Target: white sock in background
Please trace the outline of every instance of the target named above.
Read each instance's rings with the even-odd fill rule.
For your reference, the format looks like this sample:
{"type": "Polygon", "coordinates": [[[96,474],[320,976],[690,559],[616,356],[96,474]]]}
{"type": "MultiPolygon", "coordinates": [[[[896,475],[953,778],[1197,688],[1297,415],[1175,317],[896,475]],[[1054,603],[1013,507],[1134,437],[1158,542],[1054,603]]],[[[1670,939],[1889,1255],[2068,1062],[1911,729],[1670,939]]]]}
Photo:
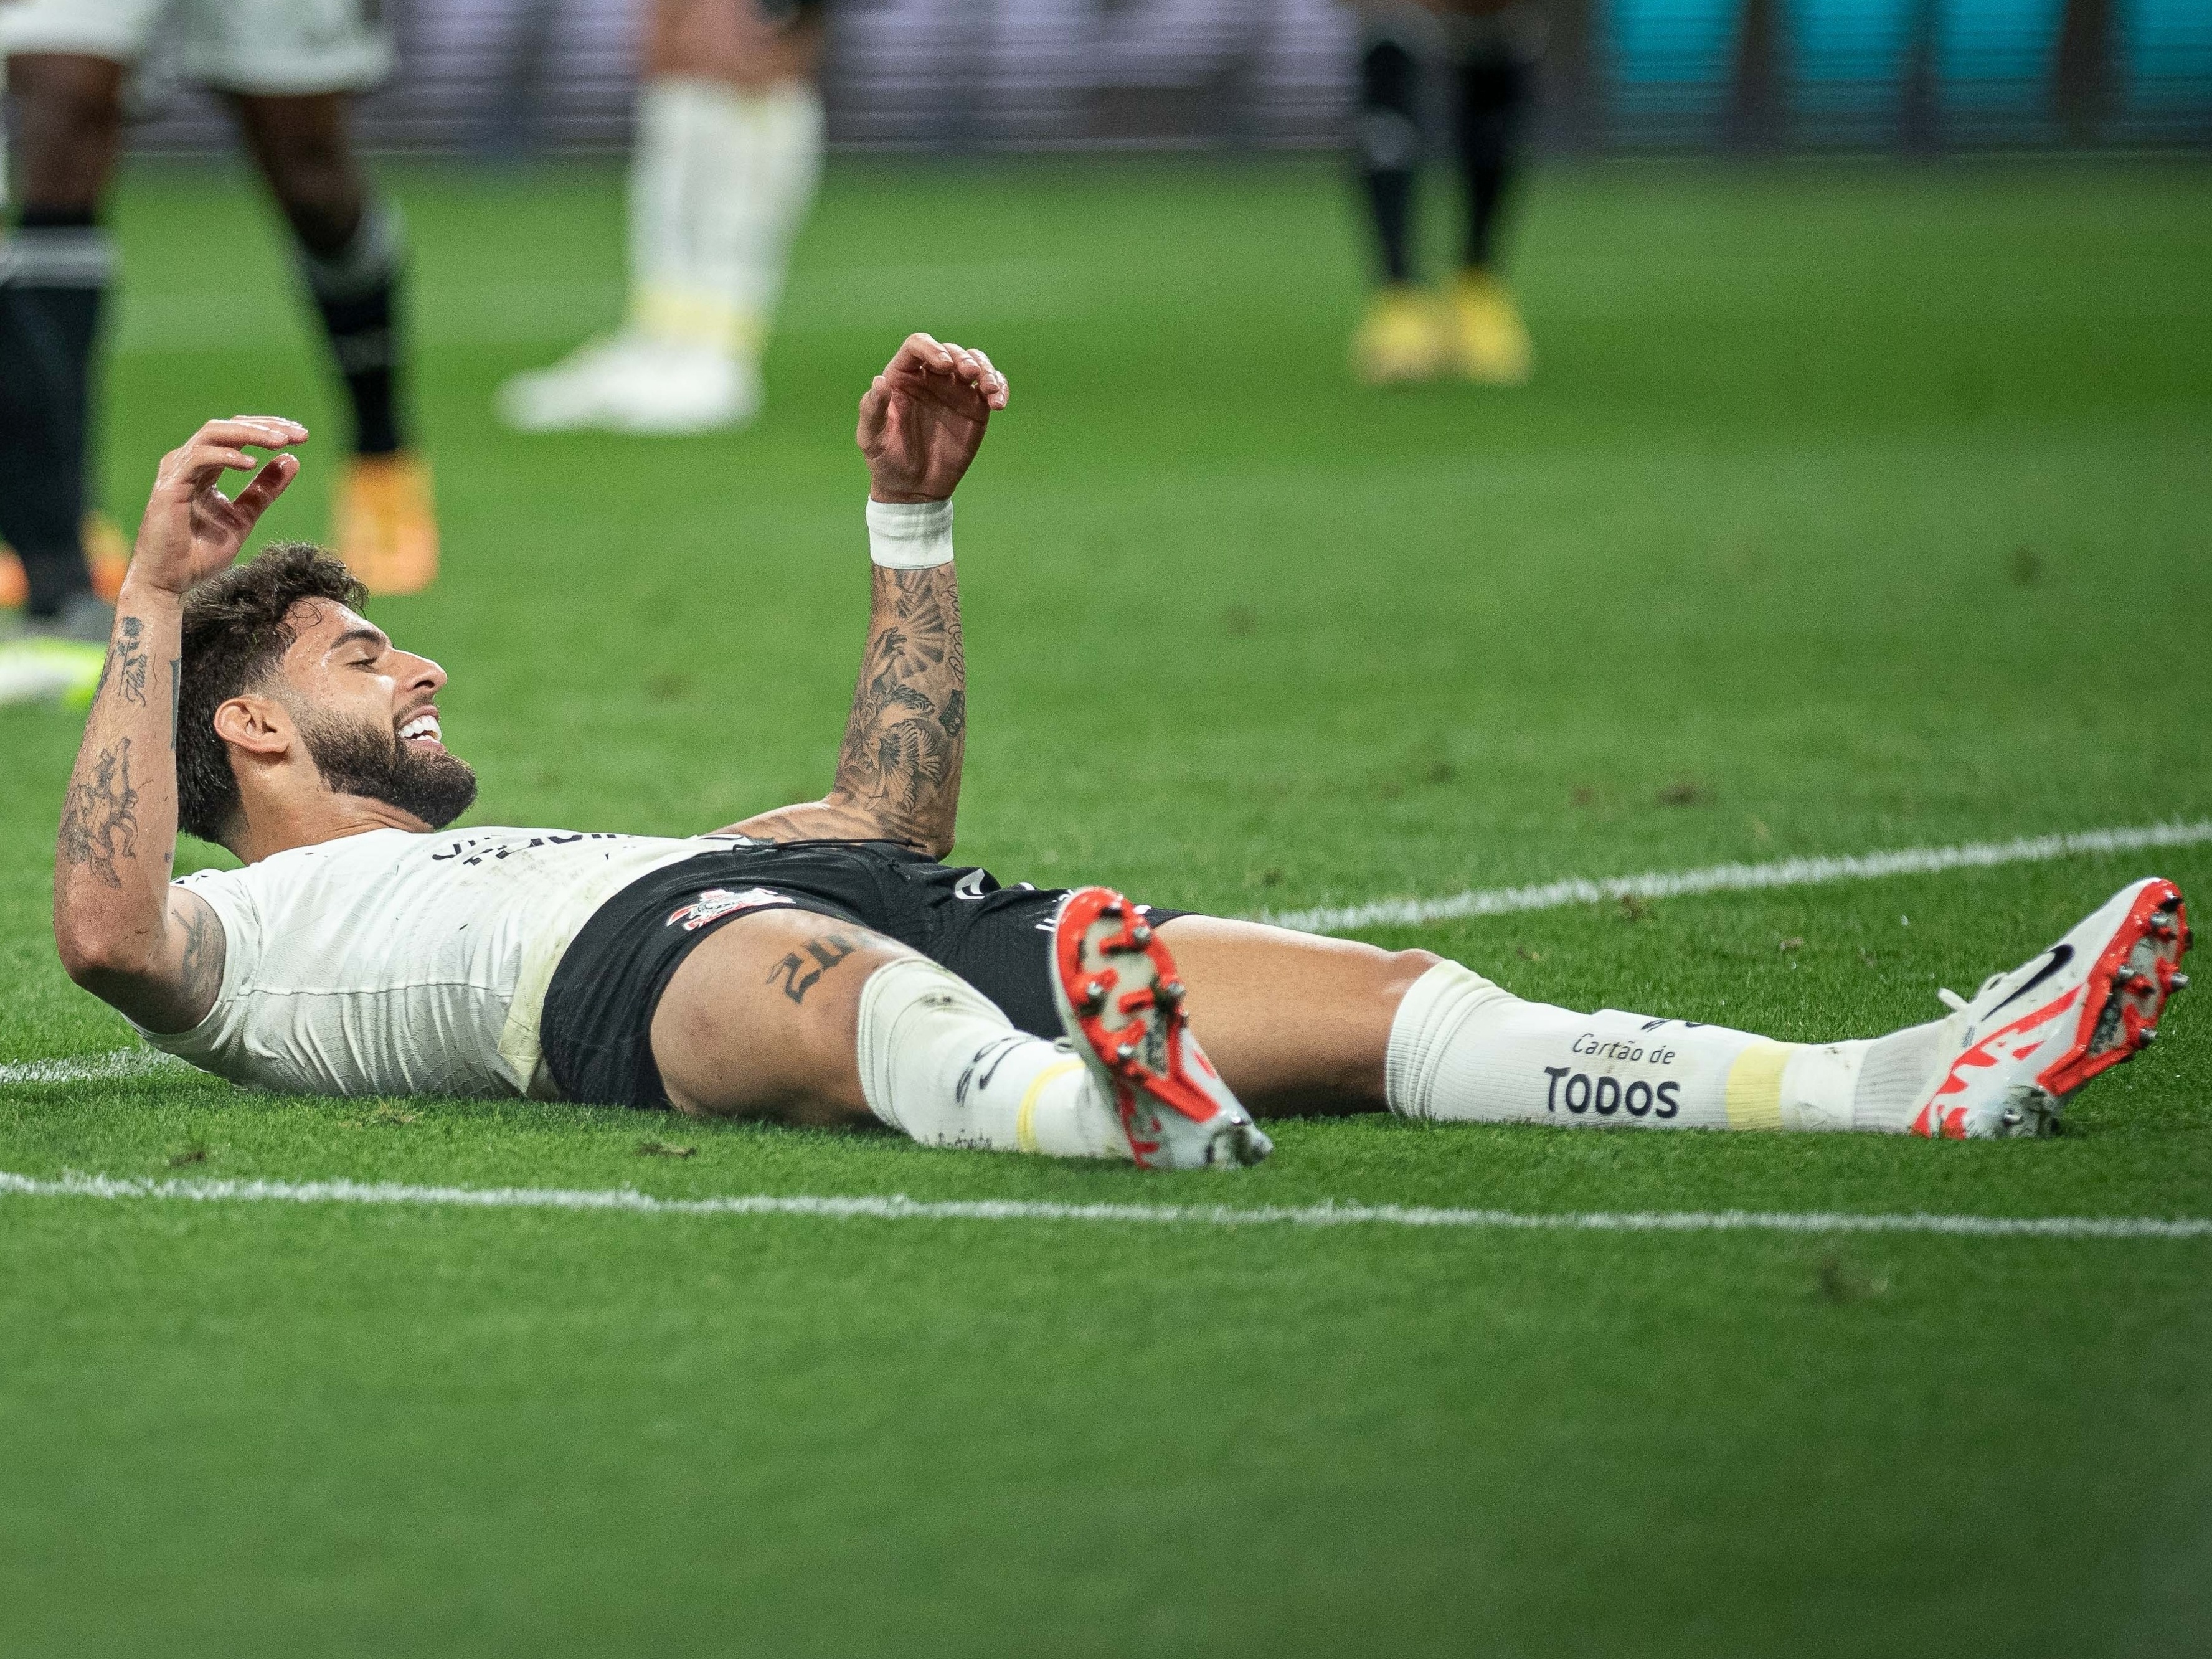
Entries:
{"type": "Polygon", "coordinates": [[[749,364],[757,361],[783,284],[790,246],[816,192],[821,166],[824,129],[819,96],[810,84],[790,81],[763,93],[742,93],[720,82],[669,76],[650,79],[643,88],[630,185],[632,330],[662,343],[694,347],[749,364]]]}
{"type": "Polygon", "coordinates": [[[666,77],[648,78],[641,87],[629,183],[629,270],[632,312],[641,313],[647,295],[689,292],[695,285],[689,257],[689,234],[686,224],[690,167],[689,114],[694,82],[666,77]]]}
{"type": "Polygon", "coordinates": [[[1726,1028],[1604,1011],[1589,1015],[1522,1000],[1458,963],[1443,963],[1416,981],[1395,1016],[1387,1052],[1386,1091],[1390,1109],[1406,1115],[1443,1120],[1753,1128],[1905,1130],[1913,1103],[1944,1053],[1941,1020],[1875,1039],[1820,1045],[1784,1044],[1726,1028]]]}
{"type": "Polygon", "coordinates": [[[861,990],[856,1048],[864,1096],[875,1117],[924,1145],[1026,1152],[1066,1158],[1130,1158],[1131,1153],[1116,1115],[1078,1056],[1048,1042],[1017,1030],[1000,1009],[971,986],[938,963],[919,957],[902,957],[877,969],[861,990]]]}

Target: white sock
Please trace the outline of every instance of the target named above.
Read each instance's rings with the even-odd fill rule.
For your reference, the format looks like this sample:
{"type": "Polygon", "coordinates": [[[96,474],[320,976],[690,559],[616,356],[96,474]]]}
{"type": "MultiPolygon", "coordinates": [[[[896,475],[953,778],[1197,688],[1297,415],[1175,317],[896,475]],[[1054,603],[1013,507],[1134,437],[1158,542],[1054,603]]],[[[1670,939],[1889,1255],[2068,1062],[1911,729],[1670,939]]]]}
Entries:
{"type": "Polygon", "coordinates": [[[629,284],[634,317],[641,315],[650,295],[689,292],[696,286],[690,259],[687,222],[690,115],[693,82],[668,77],[647,79],[641,91],[628,193],[629,284]]]}
{"type": "Polygon", "coordinates": [[[782,286],[790,246],[811,203],[820,175],[823,129],[821,100],[811,85],[791,81],[763,93],[743,94],[720,82],[659,76],[647,82],[641,100],[638,145],[632,172],[632,327],[651,338],[750,362],[757,359],[782,286]]]}
{"type": "Polygon", "coordinates": [[[1016,1030],[1000,1010],[977,990],[938,963],[919,957],[902,957],[877,969],[862,988],[858,1024],[858,1060],[863,1093],[874,1116],[923,1145],[1026,1152],[1065,1158],[1131,1158],[1115,1113],[1079,1057],[1045,1040],[1016,1030]]]}
{"type": "Polygon", "coordinates": [[[1416,981],[1396,1013],[1387,1051],[1386,1091],[1390,1109],[1405,1115],[1439,1119],[1638,1126],[1904,1131],[1914,1100],[1942,1055],[1942,1021],[1879,1038],[1820,1045],[1785,1044],[1727,1028],[1605,1011],[1590,1015],[1521,1000],[1458,963],[1443,963],[1416,981]]]}

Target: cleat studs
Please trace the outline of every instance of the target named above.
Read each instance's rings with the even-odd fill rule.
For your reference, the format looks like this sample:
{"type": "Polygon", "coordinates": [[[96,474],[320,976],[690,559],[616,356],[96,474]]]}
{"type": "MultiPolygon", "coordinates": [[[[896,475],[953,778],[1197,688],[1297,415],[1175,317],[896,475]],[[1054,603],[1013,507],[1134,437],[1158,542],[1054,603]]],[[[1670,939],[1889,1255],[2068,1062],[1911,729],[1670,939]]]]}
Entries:
{"type": "Polygon", "coordinates": [[[2179,907],[2181,902],[2179,894],[2170,895],[2160,901],[2154,908],[2155,911],[2161,914],[2170,914],[2179,907]]]}
{"type": "Polygon", "coordinates": [[[1181,981],[1164,981],[1156,985],[1153,994],[1156,1003],[1163,1007],[1172,1008],[1179,1005],[1185,996],[1187,988],[1181,981]]]}
{"type": "Polygon", "coordinates": [[[1117,1047],[1115,1055],[1118,1060],[1125,1062],[1134,1060],[1138,1052],[1138,1046],[1133,1041],[1124,1042],[1117,1047]]]}
{"type": "Polygon", "coordinates": [[[2187,974],[2175,973],[2169,976],[2166,988],[2169,995],[2187,990],[2191,981],[2187,974]]]}
{"type": "Polygon", "coordinates": [[[1131,930],[1131,938],[1133,942],[1139,950],[1148,945],[1152,937],[1152,930],[1147,924],[1138,923],[1131,930]]]}
{"type": "Polygon", "coordinates": [[[2137,1042],[2138,1048],[2148,1048],[2157,1039],[2157,1027],[2146,1025],[2138,1034],[2137,1042]]]}

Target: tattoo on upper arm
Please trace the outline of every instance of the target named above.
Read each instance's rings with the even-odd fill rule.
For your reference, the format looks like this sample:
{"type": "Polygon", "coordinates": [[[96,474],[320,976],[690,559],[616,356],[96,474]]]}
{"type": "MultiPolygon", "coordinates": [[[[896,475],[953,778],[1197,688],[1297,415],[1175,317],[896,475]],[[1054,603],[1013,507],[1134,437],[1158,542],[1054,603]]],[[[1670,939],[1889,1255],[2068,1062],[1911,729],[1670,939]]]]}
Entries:
{"type": "Polygon", "coordinates": [[[227,940],[222,927],[210,907],[203,902],[185,905],[185,935],[179,980],[179,990],[187,1006],[195,1010],[211,1006],[220,988],[225,962],[227,940]]]}
{"type": "Polygon", "coordinates": [[[64,860],[73,867],[89,866],[95,879],[112,889],[123,885],[116,866],[117,860],[137,858],[138,791],[132,786],[130,775],[131,738],[125,738],[100,751],[92,762],[89,776],[72,777],[59,828],[58,844],[64,860]]]}
{"type": "Polygon", "coordinates": [[[781,981],[784,994],[795,1004],[803,1004],[809,991],[827,974],[869,942],[866,936],[836,931],[828,932],[783,958],[769,973],[765,982],[773,985],[781,981]]]}
{"type": "Polygon", "coordinates": [[[893,591],[894,621],[873,638],[863,668],[839,760],[839,785],[864,798],[907,813],[921,808],[957,776],[960,740],[965,726],[964,667],[957,589],[939,586],[936,570],[887,571],[893,591]],[[942,708],[924,687],[944,687],[942,708]]]}

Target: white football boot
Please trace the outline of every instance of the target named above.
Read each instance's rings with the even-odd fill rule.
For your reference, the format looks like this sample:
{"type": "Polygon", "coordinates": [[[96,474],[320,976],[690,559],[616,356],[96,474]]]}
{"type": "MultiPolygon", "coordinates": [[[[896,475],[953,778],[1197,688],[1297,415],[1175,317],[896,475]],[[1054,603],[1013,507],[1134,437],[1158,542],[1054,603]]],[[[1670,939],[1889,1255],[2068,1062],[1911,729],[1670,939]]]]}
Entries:
{"type": "Polygon", "coordinates": [[[1188,1030],[1183,988],[1169,953],[1138,908],[1109,888],[1092,886],[1071,892],[1054,921],[1052,977],[1054,1002],[1065,1032],[1116,1109],[1134,1161],[1141,1167],[1167,1169],[1225,1168],[1258,1164],[1271,1153],[1272,1144],[1228,1089],[1188,1030]]]}
{"type": "Polygon", "coordinates": [[[2088,1081],[2152,1043],[2166,1000],[2189,984],[2179,964],[2192,941],[2183,898],[2173,883],[2148,878],[2124,889],[2055,945],[2010,972],[1991,976],[1971,1001],[1946,990],[1940,994],[1954,1011],[1946,1027],[1948,1060],[1935,1075],[1909,1120],[1911,1133],[1953,1139],[2051,1134],[2065,1103],[2088,1081]]]}
{"type": "Polygon", "coordinates": [[[743,426],[758,415],[762,388],[757,364],[712,350],[624,333],[588,343],[551,368],[514,375],[500,387],[497,409],[511,428],[529,433],[601,430],[641,435],[684,435],[743,426]]]}

